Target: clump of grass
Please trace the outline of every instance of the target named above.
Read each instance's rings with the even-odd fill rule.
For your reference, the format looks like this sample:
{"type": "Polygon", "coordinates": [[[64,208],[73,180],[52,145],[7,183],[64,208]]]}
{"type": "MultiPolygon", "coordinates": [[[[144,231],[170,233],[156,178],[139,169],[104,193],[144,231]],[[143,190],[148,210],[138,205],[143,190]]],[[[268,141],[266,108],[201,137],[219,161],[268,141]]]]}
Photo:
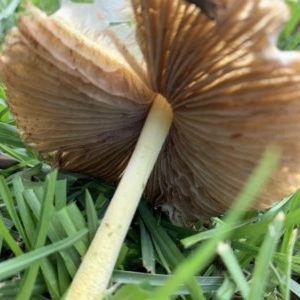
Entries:
{"type": "MultiPolygon", "coordinates": [[[[300,298],[300,243],[298,231],[300,220],[300,192],[274,205],[270,210],[246,212],[247,206],[253,199],[246,198],[247,193],[241,192],[232,210],[225,216],[212,219],[208,222],[195,224],[193,228],[184,228],[171,224],[167,217],[147,206],[146,199],[141,203],[122,248],[111,282],[111,288],[105,297],[112,300],[135,299],[167,299],[171,297],[182,299],[228,299],[239,298],[252,300],[261,299],[291,299],[291,295],[300,298]]],[[[0,86],[0,150],[14,159],[19,163],[0,172],[0,299],[59,299],[63,298],[103,215],[114,192],[114,187],[94,178],[79,174],[53,170],[41,160],[39,156],[22,142],[6,104],[4,90],[0,86]]],[[[300,1],[290,1],[292,15],[280,37],[279,44],[282,49],[300,49],[299,18],[300,1]]],[[[271,151],[264,158],[245,188],[258,193],[276,161],[276,151],[271,151]]],[[[7,22],[5,14],[14,21],[19,9],[20,1],[1,1],[0,6],[0,29],[7,22]]],[[[57,1],[39,1],[34,2],[50,11],[56,7],[57,1]]],[[[5,34],[0,32],[0,39],[5,34]]]]}

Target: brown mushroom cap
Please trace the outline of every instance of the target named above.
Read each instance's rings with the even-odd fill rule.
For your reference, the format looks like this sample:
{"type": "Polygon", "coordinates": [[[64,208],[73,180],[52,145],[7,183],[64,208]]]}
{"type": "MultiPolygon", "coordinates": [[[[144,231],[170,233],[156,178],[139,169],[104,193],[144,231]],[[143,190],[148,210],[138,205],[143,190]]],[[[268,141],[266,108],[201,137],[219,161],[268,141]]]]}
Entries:
{"type": "Polygon", "coordinates": [[[174,122],[167,142],[156,165],[148,186],[148,192],[155,201],[184,219],[198,218],[204,215],[217,215],[227,210],[245,183],[260,159],[267,145],[274,144],[281,148],[282,156],[278,169],[256,203],[255,208],[264,208],[290,194],[299,184],[299,150],[300,125],[297,120],[300,112],[300,54],[281,52],[275,48],[276,36],[281,26],[288,16],[287,7],[280,1],[226,1],[227,9],[216,23],[210,20],[194,6],[185,4],[181,1],[138,1],[133,1],[138,25],[138,39],[148,67],[152,89],[166,97],[173,107],[174,115],[174,122]]]}
{"type": "Polygon", "coordinates": [[[150,105],[156,93],[162,94],[171,104],[174,114],[174,122],[147,186],[147,193],[154,203],[170,208],[185,221],[222,213],[227,210],[259,161],[267,145],[274,144],[280,147],[282,155],[277,171],[255,204],[254,208],[263,208],[291,193],[299,184],[300,116],[300,54],[281,52],[274,45],[278,31],[287,17],[287,8],[281,1],[224,1],[226,9],[216,21],[210,19],[199,8],[182,0],[132,0],[136,18],[137,38],[147,66],[146,80],[142,71],[131,67],[127,59],[118,61],[105,50],[56,18],[46,16],[35,9],[31,9],[31,15],[24,15],[20,18],[19,27],[7,36],[0,64],[0,69],[7,91],[8,101],[25,141],[41,153],[45,154],[53,165],[102,177],[107,180],[118,180],[132,152],[150,105]]]}
{"type": "Polygon", "coordinates": [[[65,169],[92,174],[110,180],[117,180],[123,171],[130,156],[138,137],[152,100],[155,95],[141,80],[134,72],[104,49],[99,48],[95,42],[90,41],[78,32],[72,31],[71,27],[55,18],[49,17],[34,7],[27,7],[31,15],[24,15],[20,17],[18,28],[11,31],[6,38],[3,48],[0,69],[6,89],[8,101],[24,140],[46,158],[52,165],[65,169]]]}

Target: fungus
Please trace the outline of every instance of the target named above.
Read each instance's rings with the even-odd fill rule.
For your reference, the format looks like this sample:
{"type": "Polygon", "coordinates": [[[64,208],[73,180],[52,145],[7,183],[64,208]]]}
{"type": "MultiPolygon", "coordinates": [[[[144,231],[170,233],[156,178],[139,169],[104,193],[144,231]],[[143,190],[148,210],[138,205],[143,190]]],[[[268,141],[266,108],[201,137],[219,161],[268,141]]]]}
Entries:
{"type": "Polygon", "coordinates": [[[54,166],[98,176],[110,181],[121,180],[105,216],[71,286],[67,299],[92,299],[107,287],[119,251],[143,190],[153,203],[167,209],[174,221],[185,222],[220,214],[229,209],[233,200],[255,167],[267,145],[276,143],[282,154],[278,167],[252,208],[265,208],[293,192],[299,184],[300,116],[300,55],[295,52],[283,52],[277,49],[275,44],[278,32],[289,14],[283,0],[223,1],[225,9],[213,20],[196,6],[183,0],[132,0],[131,4],[126,0],[117,2],[116,20],[112,20],[109,4],[105,8],[101,2],[82,5],[79,10],[75,4],[66,4],[55,14],[49,17],[33,7],[28,7],[29,13],[20,17],[18,28],[11,31],[6,38],[0,64],[0,68],[7,93],[8,101],[24,140],[45,157],[54,166]],[[136,29],[136,38],[132,33],[136,29]]]}

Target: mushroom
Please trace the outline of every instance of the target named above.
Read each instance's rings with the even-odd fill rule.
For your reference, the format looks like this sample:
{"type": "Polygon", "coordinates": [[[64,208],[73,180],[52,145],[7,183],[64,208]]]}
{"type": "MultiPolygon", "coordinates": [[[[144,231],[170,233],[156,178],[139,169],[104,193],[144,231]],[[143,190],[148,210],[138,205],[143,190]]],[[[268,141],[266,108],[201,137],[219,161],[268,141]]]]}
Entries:
{"type": "Polygon", "coordinates": [[[266,147],[271,143],[280,148],[282,156],[276,170],[252,208],[267,208],[274,202],[293,192],[299,184],[300,116],[300,55],[295,52],[283,52],[277,49],[275,43],[279,31],[289,13],[282,0],[267,0],[223,1],[226,8],[214,21],[196,6],[183,0],[131,0],[134,18],[128,1],[110,2],[105,8],[100,0],[94,4],[85,4],[79,9],[73,4],[67,4],[55,14],[49,17],[33,7],[27,7],[30,13],[21,16],[18,27],[10,32],[6,38],[0,64],[1,75],[6,88],[8,101],[24,140],[44,156],[53,166],[88,173],[112,181],[121,180],[104,218],[70,288],[68,299],[92,299],[106,288],[119,251],[143,191],[153,203],[167,210],[175,222],[187,222],[220,214],[229,209],[235,197],[251,174],[266,147]],[[116,14],[121,20],[111,21],[115,26],[108,26],[112,4],[119,5],[116,14]],[[131,33],[136,29],[136,39],[131,33]]]}

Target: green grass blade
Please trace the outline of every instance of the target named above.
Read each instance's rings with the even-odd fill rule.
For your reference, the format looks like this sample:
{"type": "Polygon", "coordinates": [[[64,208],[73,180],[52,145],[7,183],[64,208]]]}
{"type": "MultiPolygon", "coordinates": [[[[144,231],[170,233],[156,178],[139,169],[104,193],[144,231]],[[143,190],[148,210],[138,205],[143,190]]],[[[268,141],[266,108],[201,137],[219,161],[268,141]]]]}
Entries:
{"type": "Polygon", "coordinates": [[[20,0],[11,0],[7,5],[3,7],[3,3],[2,5],[0,0],[0,9],[1,7],[0,15],[0,19],[4,18],[14,13],[14,12],[18,6],[20,2],[20,0]]]}
{"type": "Polygon", "coordinates": [[[283,240],[281,244],[281,248],[280,253],[284,255],[286,259],[283,263],[278,263],[278,267],[279,267],[283,275],[284,279],[284,283],[280,285],[281,292],[282,298],[284,300],[289,300],[290,298],[290,285],[292,270],[292,261],[294,248],[297,237],[298,230],[291,227],[287,227],[284,234],[283,240]]]}
{"type": "Polygon", "coordinates": [[[275,248],[282,233],[282,229],[284,222],[285,216],[283,213],[279,213],[276,217],[274,221],[270,224],[268,233],[264,240],[260,251],[257,257],[254,270],[252,276],[252,282],[247,300],[252,300],[263,299],[264,292],[264,288],[267,282],[268,278],[268,271],[275,248]]]}
{"type": "Polygon", "coordinates": [[[295,299],[300,299],[300,284],[294,280],[292,278],[291,281],[290,290],[294,293],[297,298],[295,299]]]}
{"type": "Polygon", "coordinates": [[[288,22],[285,24],[284,28],[281,33],[279,39],[279,47],[286,50],[294,50],[299,49],[300,43],[300,35],[296,33],[298,32],[299,34],[299,23],[300,15],[299,17],[300,5],[300,1],[298,0],[294,0],[290,1],[286,1],[290,4],[290,11],[291,15],[288,22]]]}
{"type": "MultiPolygon", "coordinates": [[[[37,231],[37,235],[34,244],[34,249],[37,249],[43,246],[46,240],[48,231],[49,225],[53,211],[53,205],[55,192],[55,188],[57,175],[57,171],[54,171],[47,176],[46,185],[42,205],[41,214],[38,221],[37,231]]],[[[21,286],[18,294],[16,300],[25,300],[30,299],[34,286],[39,269],[40,265],[40,261],[36,261],[27,269],[22,279],[21,286]]]]}
{"type": "Polygon", "coordinates": [[[30,212],[30,210],[24,199],[23,194],[25,190],[22,180],[20,176],[18,176],[14,178],[13,183],[13,188],[15,195],[17,205],[21,220],[23,224],[24,228],[26,232],[26,236],[23,239],[25,244],[28,249],[33,245],[28,238],[31,234],[31,233],[35,232],[36,227],[36,223],[32,220],[32,216],[30,212]]]}
{"type": "MultiPolygon", "coordinates": [[[[180,251],[173,241],[165,231],[160,227],[143,202],[141,202],[138,208],[139,213],[141,218],[145,224],[151,235],[154,241],[154,244],[156,244],[164,255],[168,263],[171,267],[173,269],[186,258],[180,251]]],[[[194,278],[191,277],[189,280],[185,281],[185,283],[190,291],[193,298],[198,300],[205,299],[203,293],[201,289],[197,284],[194,278]]]]}
{"type": "Polygon", "coordinates": [[[157,256],[157,262],[165,269],[167,273],[171,273],[172,271],[172,267],[170,265],[168,258],[168,253],[164,253],[163,250],[159,244],[159,243],[156,242],[156,240],[153,240],[153,244],[155,249],[155,252],[157,256]]]}
{"type": "Polygon", "coordinates": [[[43,246],[46,240],[47,235],[49,227],[49,224],[52,216],[53,210],[53,204],[54,200],[55,190],[57,175],[57,170],[55,170],[47,176],[45,193],[44,194],[42,207],[41,214],[39,220],[38,227],[38,231],[37,237],[35,243],[35,248],[37,248],[43,246]]]}
{"type": "Polygon", "coordinates": [[[220,287],[216,293],[216,299],[219,300],[224,300],[233,299],[233,296],[236,290],[236,286],[230,279],[226,277],[224,281],[223,282],[222,286],[220,287]]]}
{"type": "Polygon", "coordinates": [[[32,264],[27,270],[26,270],[24,275],[23,275],[20,288],[16,298],[16,300],[29,300],[33,291],[34,286],[39,268],[41,262],[37,261],[33,263],[32,264]]]}
{"type": "Polygon", "coordinates": [[[240,291],[243,297],[246,298],[248,294],[249,290],[249,286],[237,259],[236,258],[233,251],[228,244],[220,242],[217,249],[219,255],[220,255],[232,278],[236,284],[240,291]]]}
{"type": "MultiPolygon", "coordinates": [[[[140,284],[144,282],[149,283],[151,287],[155,287],[162,286],[172,277],[172,275],[160,274],[155,274],[143,273],[128,271],[114,270],[112,277],[112,282],[119,284],[126,284],[131,283],[140,284]]],[[[196,279],[198,285],[201,286],[204,293],[214,292],[222,285],[223,278],[219,276],[195,276],[195,281],[196,279]]],[[[185,295],[189,294],[189,290],[183,285],[180,285],[179,289],[177,290],[176,295],[185,295]]]]}
{"type": "Polygon", "coordinates": [[[91,242],[96,232],[99,225],[97,213],[93,200],[88,190],[86,190],[85,193],[86,212],[87,216],[87,224],[89,231],[89,236],[91,242]]]}
{"type": "MultiPolygon", "coordinates": [[[[10,146],[6,146],[2,144],[0,144],[0,149],[5,153],[14,159],[20,162],[19,165],[24,167],[27,166],[33,166],[39,163],[39,158],[37,154],[31,150],[23,147],[24,148],[15,148],[10,146]]],[[[17,166],[18,165],[14,166],[17,167],[17,166]]],[[[10,168],[13,169],[13,167],[10,168]]]]}
{"type": "Polygon", "coordinates": [[[67,192],[67,181],[65,180],[59,180],[56,182],[55,199],[55,210],[57,210],[57,211],[64,208],[67,204],[67,196],[66,198],[67,192]]]}
{"type": "Polygon", "coordinates": [[[4,203],[15,226],[22,237],[22,238],[26,240],[26,234],[16,210],[15,205],[12,194],[11,193],[9,189],[3,176],[0,176],[0,194],[3,199],[4,203]]]}
{"type": "MultiPolygon", "coordinates": [[[[86,223],[83,217],[81,212],[75,204],[76,203],[72,203],[72,204],[61,210],[57,213],[57,215],[61,223],[67,234],[68,235],[72,235],[74,234],[78,231],[84,228],[86,228],[86,223]]],[[[78,253],[82,256],[86,253],[88,244],[88,240],[84,239],[77,242],[74,246],[78,253]]]]}
{"type": "Polygon", "coordinates": [[[61,293],[62,293],[67,290],[71,282],[71,278],[70,277],[67,269],[62,258],[58,255],[57,256],[57,270],[59,289],[61,293]]]}
{"type": "MultiPolygon", "coordinates": [[[[70,248],[64,251],[61,251],[59,255],[62,259],[64,263],[63,264],[66,269],[66,270],[70,276],[74,276],[78,267],[80,263],[80,257],[78,253],[75,249],[74,247],[70,247],[70,248]]],[[[49,226],[49,231],[48,235],[51,242],[55,242],[59,241],[63,239],[67,236],[65,231],[57,215],[60,212],[58,212],[54,214],[54,215],[49,226]]]]}
{"type": "Polygon", "coordinates": [[[171,268],[173,269],[185,258],[174,242],[166,232],[159,226],[154,218],[146,206],[143,202],[141,202],[138,209],[140,217],[146,226],[152,237],[155,242],[157,243],[158,247],[162,249],[162,252],[166,254],[166,258],[171,268]]]}
{"type": "MultiPolygon", "coordinates": [[[[243,242],[233,241],[231,242],[231,246],[235,249],[240,251],[241,252],[245,252],[250,258],[252,261],[252,258],[256,256],[259,252],[260,248],[259,246],[254,246],[254,245],[250,243],[252,242],[247,240],[247,242],[243,242]]],[[[274,262],[280,267],[283,265],[287,264],[289,259],[291,259],[292,267],[299,267],[294,271],[298,273],[299,273],[300,257],[294,256],[293,256],[289,258],[285,253],[277,252],[273,255],[274,262]]]]}
{"type": "MultiPolygon", "coordinates": [[[[290,293],[291,281],[292,273],[293,253],[294,249],[297,238],[298,230],[296,229],[291,230],[293,231],[288,230],[285,232],[284,237],[284,241],[288,240],[287,246],[286,244],[285,247],[281,248],[281,252],[280,254],[284,255],[285,258],[284,263],[279,263],[277,264],[280,269],[282,273],[283,281],[280,285],[279,287],[281,292],[281,296],[283,300],[289,300],[290,298],[290,293]]],[[[285,244],[284,242],[281,244],[285,244]]]]}
{"type": "Polygon", "coordinates": [[[45,282],[47,286],[47,289],[50,295],[51,295],[51,299],[55,300],[59,300],[61,299],[61,295],[59,285],[58,277],[56,271],[56,267],[52,260],[48,257],[47,257],[41,261],[40,267],[43,274],[43,277],[45,282]]]}
{"type": "Polygon", "coordinates": [[[23,270],[30,265],[35,262],[49,255],[58,251],[64,250],[66,248],[71,246],[75,243],[82,239],[82,238],[88,234],[88,229],[83,229],[72,236],[68,237],[63,240],[54,243],[37,249],[29,252],[17,257],[11,259],[0,264],[0,280],[4,280],[4,279],[14,275],[23,270]]]}
{"type": "Polygon", "coordinates": [[[112,300],[133,300],[131,299],[138,300],[146,300],[150,296],[150,292],[148,291],[137,285],[132,284],[128,284],[120,288],[112,298],[112,300]]]}
{"type": "MultiPolygon", "coordinates": [[[[2,282],[0,288],[0,299],[7,300],[15,300],[20,286],[20,280],[9,280],[11,281],[2,282]]],[[[33,295],[38,295],[47,292],[46,286],[42,280],[38,280],[35,284],[33,295]]],[[[31,299],[34,300],[34,298],[31,299]]]]}
{"type": "MultiPolygon", "coordinates": [[[[182,239],[181,241],[182,245],[186,248],[188,248],[196,244],[205,240],[208,240],[214,237],[216,234],[218,230],[218,228],[212,228],[214,229],[204,231],[187,237],[182,239]]],[[[238,225],[228,228],[228,232],[232,232],[232,233],[236,231],[240,228],[244,228],[244,225],[238,224],[238,225]]]]}
{"type": "Polygon", "coordinates": [[[25,144],[21,141],[18,131],[16,127],[12,125],[4,123],[0,123],[0,139],[2,144],[16,148],[26,148],[25,144]]]}
{"type": "Polygon", "coordinates": [[[149,272],[155,274],[155,253],[153,244],[149,233],[146,229],[144,224],[141,218],[139,218],[140,232],[141,249],[142,253],[142,260],[144,268],[149,272]]]}
{"type": "Polygon", "coordinates": [[[12,252],[17,256],[23,254],[23,252],[21,248],[20,248],[18,244],[10,233],[6,226],[4,222],[1,213],[0,216],[0,234],[1,236],[7,244],[12,252]]]}

